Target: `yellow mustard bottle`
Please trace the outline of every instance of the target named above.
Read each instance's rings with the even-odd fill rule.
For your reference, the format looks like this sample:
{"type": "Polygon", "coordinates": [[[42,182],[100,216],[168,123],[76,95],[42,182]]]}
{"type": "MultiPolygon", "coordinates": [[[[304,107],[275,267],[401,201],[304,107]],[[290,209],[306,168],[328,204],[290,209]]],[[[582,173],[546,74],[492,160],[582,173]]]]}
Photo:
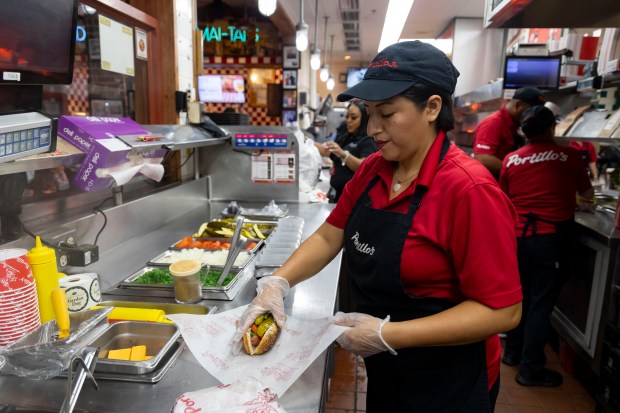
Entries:
{"type": "Polygon", "coordinates": [[[28,256],[33,275],[35,279],[38,299],[39,309],[42,324],[55,319],[55,311],[52,299],[52,292],[55,288],[59,288],[58,271],[56,262],[55,249],[42,245],[40,237],[36,235],[36,243],[35,247],[28,251],[28,256]]]}

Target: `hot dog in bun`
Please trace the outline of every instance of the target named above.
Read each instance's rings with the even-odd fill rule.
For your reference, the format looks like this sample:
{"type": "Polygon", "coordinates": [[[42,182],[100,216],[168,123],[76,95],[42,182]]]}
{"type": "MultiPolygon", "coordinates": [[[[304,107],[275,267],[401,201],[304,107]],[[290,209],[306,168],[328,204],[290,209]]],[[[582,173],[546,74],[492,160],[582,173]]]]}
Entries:
{"type": "Polygon", "coordinates": [[[252,355],[260,355],[270,350],[274,345],[279,334],[279,329],[271,313],[267,313],[258,317],[250,328],[243,337],[244,348],[247,354],[252,355]]]}

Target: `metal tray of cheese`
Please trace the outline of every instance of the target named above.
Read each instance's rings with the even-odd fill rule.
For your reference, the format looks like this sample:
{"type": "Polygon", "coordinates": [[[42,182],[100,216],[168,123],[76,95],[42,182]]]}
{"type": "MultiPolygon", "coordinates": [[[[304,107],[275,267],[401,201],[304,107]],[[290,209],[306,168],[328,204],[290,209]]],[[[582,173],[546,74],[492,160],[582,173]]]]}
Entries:
{"type": "MultiPolygon", "coordinates": [[[[243,246],[243,250],[251,253],[255,253],[261,248],[264,243],[264,240],[253,238],[248,238],[243,246]],[[253,243],[257,244],[252,248],[247,248],[253,243]]],[[[224,243],[231,243],[232,238],[228,238],[208,237],[192,237],[192,239],[198,241],[203,242],[208,241],[224,243]]],[[[184,240],[182,239],[169,246],[169,250],[197,249],[207,251],[214,251],[223,250],[228,251],[228,248],[201,248],[191,247],[181,248],[175,246],[180,242],[184,240]]]]}
{"type": "Polygon", "coordinates": [[[171,347],[171,348],[152,372],[138,375],[132,374],[110,373],[94,371],[93,376],[99,380],[107,380],[144,383],[158,383],[168,371],[185,348],[185,345],[182,339],[178,339],[171,347]]]}
{"type": "MultiPolygon", "coordinates": [[[[163,289],[171,292],[170,296],[174,296],[173,291],[173,284],[151,284],[135,283],[136,280],[149,271],[156,269],[161,269],[161,267],[149,267],[147,266],[123,280],[119,285],[119,287],[138,289],[163,289]]],[[[227,291],[231,289],[237,281],[244,270],[233,268],[230,273],[234,276],[233,277],[228,284],[221,286],[202,286],[203,296],[205,292],[216,291],[227,291]]],[[[213,268],[212,271],[217,271],[217,268],[213,268]]]]}
{"type": "Polygon", "coordinates": [[[153,372],[180,337],[180,329],[174,324],[133,321],[121,321],[110,324],[90,345],[99,347],[99,357],[94,372],[139,375],[153,372]],[[128,348],[140,345],[146,345],[146,354],[153,357],[148,360],[138,361],[106,359],[108,351],[113,349],[128,348]]]}
{"type": "MultiPolygon", "coordinates": [[[[167,250],[147,262],[148,266],[168,267],[172,262],[172,258],[175,254],[181,251],[167,250]]],[[[202,264],[204,266],[208,264],[213,269],[222,269],[224,266],[226,257],[223,264],[212,264],[208,261],[209,255],[227,255],[228,251],[226,250],[201,250],[193,249],[204,254],[202,264]]],[[[253,258],[253,254],[246,251],[241,251],[235,261],[232,267],[234,269],[241,269],[246,266],[249,261],[253,258]]],[[[182,260],[186,258],[178,258],[182,260]]],[[[189,251],[194,251],[190,249],[189,251]]]]}

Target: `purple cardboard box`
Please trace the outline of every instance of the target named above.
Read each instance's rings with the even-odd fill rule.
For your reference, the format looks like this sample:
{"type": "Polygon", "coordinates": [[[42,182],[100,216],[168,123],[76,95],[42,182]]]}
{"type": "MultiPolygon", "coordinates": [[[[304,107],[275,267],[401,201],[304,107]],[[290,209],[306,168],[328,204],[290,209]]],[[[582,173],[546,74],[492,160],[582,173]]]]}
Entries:
{"type": "Polygon", "coordinates": [[[148,163],[160,163],[166,151],[162,149],[141,149],[133,148],[116,136],[137,135],[151,135],[151,133],[129,118],[82,116],[61,116],[58,125],[58,135],[84,152],[86,156],[73,182],[79,188],[87,192],[110,188],[114,182],[111,177],[102,177],[105,171],[112,169],[118,169],[135,164],[137,159],[148,160],[148,163]]]}

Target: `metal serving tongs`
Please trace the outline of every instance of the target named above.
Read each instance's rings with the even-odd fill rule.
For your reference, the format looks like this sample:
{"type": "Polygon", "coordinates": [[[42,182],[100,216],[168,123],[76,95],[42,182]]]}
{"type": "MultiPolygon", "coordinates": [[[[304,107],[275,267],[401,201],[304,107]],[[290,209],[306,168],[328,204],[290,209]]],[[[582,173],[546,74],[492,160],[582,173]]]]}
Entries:
{"type": "Polygon", "coordinates": [[[229,273],[240,251],[242,250],[243,246],[247,240],[246,238],[241,236],[241,232],[244,222],[245,218],[242,216],[237,216],[235,229],[231,241],[228,255],[225,263],[224,268],[217,282],[216,286],[221,286],[225,279],[229,273]]]}

